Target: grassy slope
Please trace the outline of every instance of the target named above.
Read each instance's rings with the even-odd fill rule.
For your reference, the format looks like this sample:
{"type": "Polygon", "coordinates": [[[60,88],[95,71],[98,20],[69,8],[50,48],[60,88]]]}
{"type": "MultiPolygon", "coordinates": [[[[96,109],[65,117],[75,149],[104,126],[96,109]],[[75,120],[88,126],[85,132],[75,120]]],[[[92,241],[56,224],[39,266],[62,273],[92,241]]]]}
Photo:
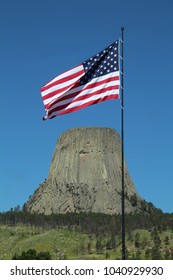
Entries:
{"type": "MultiPolygon", "coordinates": [[[[103,249],[102,247],[102,251],[99,255],[96,250],[96,241],[97,241],[95,236],[88,236],[87,234],[80,232],[69,231],[68,229],[48,230],[44,232],[42,228],[36,228],[32,227],[20,226],[13,227],[1,225],[0,228],[0,259],[11,259],[15,252],[16,253],[20,254],[23,250],[27,251],[29,249],[35,249],[39,252],[40,251],[47,251],[51,254],[53,259],[59,259],[63,258],[70,259],[106,259],[106,257],[109,259],[116,259],[121,257],[121,245],[116,246],[116,252],[112,249],[106,251],[106,243],[108,238],[104,237],[102,241],[103,249]],[[88,244],[91,243],[90,253],[88,249],[88,244]]],[[[135,230],[132,234],[130,238],[127,235],[126,241],[126,245],[131,256],[136,255],[137,249],[134,244],[135,236],[137,232],[140,234],[140,242],[144,244],[144,248],[140,249],[141,254],[140,257],[141,259],[145,259],[145,252],[146,248],[150,248],[152,245],[150,232],[146,230],[135,230]]],[[[160,234],[160,239],[162,240],[161,249],[163,251],[167,248],[173,248],[173,234],[169,230],[160,234]],[[167,235],[169,238],[169,245],[166,245],[164,240],[167,235]]],[[[119,244],[121,242],[117,236],[116,240],[116,244],[119,244]]]]}

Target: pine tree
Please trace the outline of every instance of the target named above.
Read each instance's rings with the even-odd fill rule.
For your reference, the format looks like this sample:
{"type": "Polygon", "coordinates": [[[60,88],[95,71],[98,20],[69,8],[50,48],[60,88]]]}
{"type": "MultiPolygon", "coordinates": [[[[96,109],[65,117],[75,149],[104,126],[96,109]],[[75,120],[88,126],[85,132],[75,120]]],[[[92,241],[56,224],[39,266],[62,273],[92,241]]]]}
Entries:
{"type": "Polygon", "coordinates": [[[102,242],[101,238],[99,238],[96,243],[96,248],[97,254],[102,254],[102,242]]]}
{"type": "Polygon", "coordinates": [[[169,245],[169,237],[167,235],[164,240],[165,244],[165,245],[169,245]]]}
{"type": "Polygon", "coordinates": [[[165,261],[166,260],[169,260],[170,258],[170,254],[169,249],[166,249],[164,256],[165,261]]]}
{"type": "Polygon", "coordinates": [[[151,249],[147,248],[145,251],[145,258],[146,260],[150,260],[151,258],[151,249]]]}
{"type": "Polygon", "coordinates": [[[138,231],[135,235],[135,238],[134,243],[136,248],[139,248],[141,243],[140,240],[140,235],[138,231]]]}

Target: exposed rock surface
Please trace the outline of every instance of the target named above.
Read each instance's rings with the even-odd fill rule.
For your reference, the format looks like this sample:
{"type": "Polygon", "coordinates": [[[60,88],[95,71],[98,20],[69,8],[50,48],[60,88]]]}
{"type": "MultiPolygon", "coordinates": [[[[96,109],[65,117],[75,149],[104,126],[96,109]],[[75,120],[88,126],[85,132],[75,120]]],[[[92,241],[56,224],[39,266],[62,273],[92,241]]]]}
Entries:
{"type": "MultiPolygon", "coordinates": [[[[50,168],[48,179],[40,185],[26,204],[26,208],[29,212],[33,212],[49,214],[54,213],[81,212],[96,212],[110,214],[117,213],[121,213],[121,143],[120,138],[117,132],[110,128],[91,127],[85,128],[82,127],[69,130],[61,135],[56,146],[50,168]]],[[[129,198],[135,196],[140,200],[129,174],[125,163],[125,191],[126,195],[125,204],[125,211],[129,212],[135,209],[132,205],[129,198]]]]}

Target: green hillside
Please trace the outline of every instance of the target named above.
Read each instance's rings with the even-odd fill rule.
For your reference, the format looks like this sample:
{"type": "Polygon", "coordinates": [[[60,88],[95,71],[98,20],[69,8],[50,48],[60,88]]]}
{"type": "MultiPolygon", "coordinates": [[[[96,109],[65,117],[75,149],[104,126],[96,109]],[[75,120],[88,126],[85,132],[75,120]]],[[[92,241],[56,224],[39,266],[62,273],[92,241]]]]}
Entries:
{"type": "MultiPolygon", "coordinates": [[[[30,249],[34,249],[38,252],[49,252],[52,259],[121,259],[121,237],[116,235],[114,240],[110,240],[114,238],[109,236],[98,237],[94,235],[91,235],[77,231],[71,231],[67,229],[52,229],[45,231],[42,227],[38,228],[20,225],[16,226],[10,226],[0,225],[0,259],[5,260],[12,259],[16,252],[19,256],[22,252],[30,249]]],[[[127,253],[128,259],[153,259],[155,254],[155,259],[166,259],[173,259],[173,234],[170,230],[166,230],[160,233],[157,231],[139,230],[134,230],[126,239],[127,253]],[[154,240],[155,237],[158,240],[154,240]],[[156,245],[158,242],[158,248],[156,245]]]]}
{"type": "MultiPolygon", "coordinates": [[[[37,250],[35,254],[48,253],[51,259],[121,259],[121,215],[110,215],[95,213],[80,213],[54,214],[47,216],[43,214],[31,214],[23,210],[17,208],[0,214],[0,260],[6,260],[21,256],[22,252],[26,252],[31,249],[37,250]]],[[[140,212],[126,214],[125,221],[126,243],[126,258],[131,259],[173,259],[173,214],[164,213],[160,210],[153,207],[153,205],[149,205],[149,208],[140,212]]]]}
{"type": "Polygon", "coordinates": [[[81,247],[83,243],[87,243],[88,239],[87,235],[82,233],[72,232],[66,229],[62,230],[56,230],[54,229],[43,232],[43,228],[38,228],[22,226],[10,227],[12,226],[0,226],[0,259],[11,259],[15,253],[21,254],[23,250],[24,251],[31,249],[34,249],[39,252],[42,251],[49,251],[53,259],[65,258],[67,257],[70,259],[76,258],[78,255],[81,247]]]}

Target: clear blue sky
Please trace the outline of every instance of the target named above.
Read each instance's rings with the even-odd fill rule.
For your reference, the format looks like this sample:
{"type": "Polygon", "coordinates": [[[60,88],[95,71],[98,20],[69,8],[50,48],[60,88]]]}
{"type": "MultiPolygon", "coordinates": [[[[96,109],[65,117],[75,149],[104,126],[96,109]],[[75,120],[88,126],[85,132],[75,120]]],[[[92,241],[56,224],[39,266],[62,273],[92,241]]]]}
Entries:
{"type": "Polygon", "coordinates": [[[44,109],[40,93],[40,88],[51,79],[62,72],[76,65],[105,48],[121,35],[121,26],[125,26],[125,81],[125,156],[129,172],[140,195],[165,212],[173,212],[173,184],[172,180],[173,168],[173,150],[172,146],[173,138],[173,91],[172,87],[173,43],[173,4],[172,0],[159,1],[149,0],[126,0],[122,1],[110,0],[105,1],[97,0],[89,0],[85,1],[77,0],[65,0],[61,1],[53,0],[0,0],[0,62],[1,130],[0,161],[0,211],[5,211],[17,205],[21,206],[48,175],[51,160],[58,137],[69,128],[84,126],[102,126],[111,127],[120,132],[120,104],[118,100],[107,101],[67,115],[43,122],[44,109]]]}

